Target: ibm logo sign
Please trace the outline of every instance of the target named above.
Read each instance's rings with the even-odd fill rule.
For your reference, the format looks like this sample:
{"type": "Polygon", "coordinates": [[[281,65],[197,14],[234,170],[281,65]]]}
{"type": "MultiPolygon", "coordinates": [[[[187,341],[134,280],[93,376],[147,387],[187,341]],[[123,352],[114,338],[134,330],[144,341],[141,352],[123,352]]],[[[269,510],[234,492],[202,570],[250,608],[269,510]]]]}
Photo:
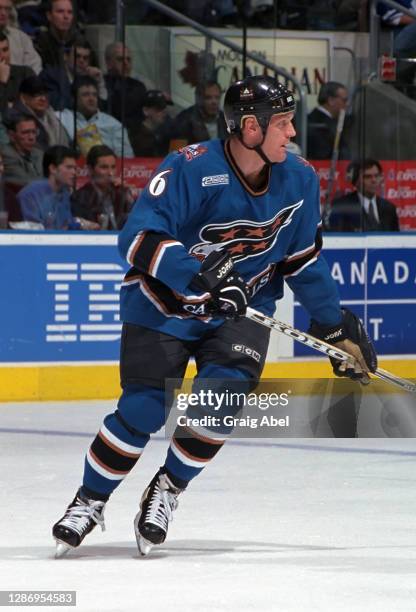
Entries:
{"type": "Polygon", "coordinates": [[[124,272],[120,265],[108,263],[47,263],[46,277],[48,282],[54,283],[54,322],[46,326],[46,342],[83,342],[112,341],[120,339],[121,327],[119,312],[119,291],[124,272]],[[70,297],[71,283],[84,282],[88,284],[88,310],[86,314],[86,322],[78,325],[70,322],[70,297]]]}

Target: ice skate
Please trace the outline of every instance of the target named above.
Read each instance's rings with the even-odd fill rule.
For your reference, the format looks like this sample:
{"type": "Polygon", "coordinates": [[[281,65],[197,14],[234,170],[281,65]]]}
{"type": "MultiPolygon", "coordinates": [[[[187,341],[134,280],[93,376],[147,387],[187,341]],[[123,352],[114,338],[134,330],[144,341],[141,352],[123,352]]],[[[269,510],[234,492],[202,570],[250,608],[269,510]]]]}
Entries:
{"type": "Polygon", "coordinates": [[[92,531],[96,525],[100,525],[102,530],[105,531],[104,518],[103,514],[105,506],[105,502],[82,497],[79,489],[72,503],[68,507],[64,515],[53,527],[53,535],[56,541],[56,547],[55,558],[59,558],[66,554],[69,550],[73,549],[80,545],[86,535],[92,531]]]}
{"type": "Polygon", "coordinates": [[[164,542],[168,531],[168,523],[173,519],[173,511],[177,509],[178,504],[177,497],[183,490],[174,486],[165,473],[158,472],[152,480],[144,492],[141,500],[140,509],[134,520],[134,526],[137,543],[139,551],[142,556],[147,556],[153,547],[164,542]]]}

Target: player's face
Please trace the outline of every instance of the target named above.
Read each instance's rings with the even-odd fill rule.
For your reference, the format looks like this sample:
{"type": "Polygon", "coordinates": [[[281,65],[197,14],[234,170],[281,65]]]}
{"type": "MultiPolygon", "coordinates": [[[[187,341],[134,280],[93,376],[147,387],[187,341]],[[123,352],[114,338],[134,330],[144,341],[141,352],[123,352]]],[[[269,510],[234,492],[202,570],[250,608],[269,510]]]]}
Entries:
{"type": "Polygon", "coordinates": [[[286,159],[287,153],[286,146],[292,137],[297,135],[292,122],[294,117],[294,112],[286,113],[273,115],[271,118],[262,147],[263,150],[269,159],[273,162],[282,162],[286,159]]]}
{"type": "Polygon", "coordinates": [[[92,171],[92,175],[95,183],[101,186],[106,186],[111,184],[113,180],[116,173],[116,158],[110,155],[108,156],[104,156],[99,158],[95,166],[92,171]]]}
{"type": "Polygon", "coordinates": [[[373,166],[366,169],[362,172],[360,174],[359,184],[362,186],[362,192],[366,197],[371,198],[377,193],[380,185],[382,181],[383,177],[379,170],[377,166],[373,166]]]}

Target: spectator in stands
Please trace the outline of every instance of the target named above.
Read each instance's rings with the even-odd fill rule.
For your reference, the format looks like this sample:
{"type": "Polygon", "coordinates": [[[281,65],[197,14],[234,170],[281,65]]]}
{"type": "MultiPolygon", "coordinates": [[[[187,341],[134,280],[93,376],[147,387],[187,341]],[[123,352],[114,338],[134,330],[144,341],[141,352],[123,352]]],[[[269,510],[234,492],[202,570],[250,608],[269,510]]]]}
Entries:
{"type": "Polygon", "coordinates": [[[77,76],[90,76],[97,82],[99,95],[100,100],[106,101],[108,96],[103,74],[99,67],[96,64],[95,55],[90,44],[85,38],[77,37],[75,40],[73,45],[69,48],[67,64],[71,83],[77,76]]]}
{"type": "Polygon", "coordinates": [[[6,35],[9,43],[11,59],[11,64],[30,67],[37,75],[40,71],[42,67],[41,58],[35,50],[32,42],[28,35],[17,28],[9,25],[10,14],[12,13],[13,5],[11,0],[0,0],[0,31],[6,35]]]}
{"type": "Polygon", "coordinates": [[[169,151],[170,142],[172,137],[174,123],[167,111],[167,105],[173,103],[166,98],[162,91],[156,90],[148,90],[145,95],[143,105],[144,120],[130,128],[129,133],[130,140],[135,156],[152,157],[165,157],[169,151]]]}
{"type": "Polygon", "coordinates": [[[383,180],[383,172],[380,162],[374,159],[367,158],[362,161],[351,163],[347,169],[351,176],[351,181],[357,190],[334,200],[329,220],[329,228],[333,231],[346,231],[350,232],[357,231],[399,231],[399,222],[395,205],[378,195],[379,190],[383,180]]]}
{"type": "MultiPolygon", "coordinates": [[[[308,143],[307,158],[314,160],[330,159],[332,157],[336,133],[338,119],[341,109],[346,109],[348,104],[348,91],[346,87],[339,82],[329,81],[321,86],[318,97],[318,105],[308,116],[308,124],[307,139],[308,143]]],[[[350,121],[346,118],[344,124],[344,128],[340,139],[338,159],[350,159],[350,154],[347,144],[347,136],[350,121]]]]}
{"type": "Polygon", "coordinates": [[[12,111],[10,111],[4,120],[10,140],[10,144],[2,145],[1,150],[5,169],[4,174],[5,181],[17,185],[23,186],[42,176],[42,164],[43,152],[36,147],[37,131],[36,122],[32,117],[12,111]]]}
{"type": "Polygon", "coordinates": [[[65,108],[73,109],[73,105],[72,85],[74,80],[80,76],[90,76],[96,80],[98,86],[99,100],[104,105],[107,98],[107,91],[102,72],[97,66],[93,65],[93,59],[94,55],[90,44],[86,39],[78,37],[70,48],[64,54],[64,67],[52,66],[48,66],[41,72],[40,76],[47,87],[50,102],[52,107],[57,110],[61,110],[65,108]]]}
{"type": "Polygon", "coordinates": [[[64,67],[64,54],[74,42],[75,32],[73,5],[71,0],[49,0],[49,5],[47,11],[48,27],[47,31],[40,32],[35,41],[35,46],[42,59],[43,66],[55,66],[64,67]]]}
{"type": "Polygon", "coordinates": [[[197,85],[195,92],[195,105],[192,106],[178,114],[174,122],[174,137],[178,139],[183,140],[188,144],[199,142],[215,138],[219,138],[224,139],[227,135],[226,126],[223,113],[220,109],[221,89],[218,83],[214,81],[208,81],[197,85]]]}
{"type": "Polygon", "coordinates": [[[107,46],[105,50],[105,59],[107,72],[104,76],[108,94],[107,108],[108,112],[119,120],[128,128],[132,126],[138,121],[143,120],[142,108],[146,87],[140,80],[131,77],[132,67],[132,57],[130,49],[120,42],[115,42],[107,46]]]}
{"type": "Polygon", "coordinates": [[[19,91],[19,99],[13,107],[18,111],[34,118],[37,128],[37,147],[44,151],[54,145],[69,146],[69,137],[64,127],[56,116],[52,108],[50,107],[46,87],[39,76],[31,76],[22,81],[19,91]]]}
{"type": "Polygon", "coordinates": [[[56,230],[99,229],[98,225],[84,219],[73,217],[71,211],[71,192],[75,185],[76,173],[76,153],[67,147],[57,145],[50,148],[44,153],[43,166],[44,178],[33,182],[19,192],[18,199],[20,203],[22,214],[24,220],[42,224],[44,228],[56,230]]]}
{"type": "MultiPolygon", "coordinates": [[[[416,60],[416,20],[402,12],[398,8],[394,8],[380,1],[377,7],[383,23],[387,26],[392,29],[394,38],[393,47],[393,53],[399,60],[403,58],[416,60]]],[[[416,97],[414,89],[414,80],[416,72],[416,66],[415,61],[399,61],[397,68],[397,80],[400,84],[411,86],[404,91],[412,97],[416,97]]],[[[416,11],[416,0],[396,0],[398,4],[410,10],[416,11]]]]}
{"type": "Polygon", "coordinates": [[[10,51],[8,39],[4,32],[0,32],[0,112],[3,113],[14,104],[18,96],[20,83],[27,77],[34,76],[34,72],[31,68],[24,66],[14,65],[10,63],[10,51]]]}
{"type": "Polygon", "coordinates": [[[6,213],[3,219],[3,228],[7,229],[9,222],[21,221],[22,218],[19,204],[16,198],[16,190],[4,180],[4,163],[1,153],[0,156],[0,211],[6,213]]]}
{"type": "Polygon", "coordinates": [[[96,81],[92,77],[84,76],[74,81],[74,91],[78,110],[76,114],[71,109],[65,109],[58,115],[72,140],[76,142],[82,154],[86,155],[91,147],[97,144],[105,144],[114,150],[117,156],[133,157],[133,153],[127,132],[119,121],[113,117],[98,110],[98,89],[96,81]]]}
{"type": "Polygon", "coordinates": [[[121,179],[117,176],[116,157],[112,149],[104,145],[96,145],[89,150],[86,160],[91,180],[72,195],[72,210],[73,214],[97,223],[104,229],[116,230],[122,228],[126,219],[131,206],[137,197],[137,190],[126,186],[121,186],[121,179]]]}

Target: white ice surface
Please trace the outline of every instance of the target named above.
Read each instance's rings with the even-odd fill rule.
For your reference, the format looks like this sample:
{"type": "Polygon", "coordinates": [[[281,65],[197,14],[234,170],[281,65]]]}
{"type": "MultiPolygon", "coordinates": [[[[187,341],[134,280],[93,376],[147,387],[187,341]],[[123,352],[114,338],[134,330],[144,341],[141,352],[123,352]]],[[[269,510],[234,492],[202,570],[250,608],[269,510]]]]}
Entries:
{"type": "Polygon", "coordinates": [[[160,437],[151,442],[136,467],[111,498],[106,510],[106,532],[95,529],[81,547],[60,560],[55,560],[51,526],[62,515],[80,483],[85,449],[101,424],[103,416],[114,409],[114,402],[0,404],[1,495],[0,512],[0,590],[77,590],[77,608],[49,608],[84,612],[119,611],[168,612],[243,611],[250,610],[291,612],[325,611],[405,612],[416,611],[416,439],[313,440],[249,441],[228,443],[182,497],[166,542],[147,559],[138,558],[132,524],[142,491],[164,459],[168,442],[160,437]]]}

